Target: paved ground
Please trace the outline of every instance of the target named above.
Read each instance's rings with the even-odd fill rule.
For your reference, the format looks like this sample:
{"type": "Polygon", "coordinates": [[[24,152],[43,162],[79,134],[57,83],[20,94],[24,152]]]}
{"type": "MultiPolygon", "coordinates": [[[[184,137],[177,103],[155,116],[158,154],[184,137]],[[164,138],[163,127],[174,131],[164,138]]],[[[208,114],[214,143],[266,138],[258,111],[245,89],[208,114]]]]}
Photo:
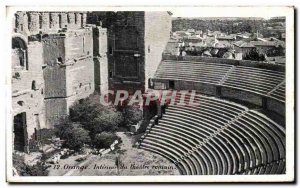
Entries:
{"type": "Polygon", "coordinates": [[[176,168],[176,166],[164,158],[156,154],[140,149],[132,148],[133,143],[130,135],[127,135],[123,132],[117,132],[118,136],[122,138],[122,142],[120,145],[120,149],[109,153],[104,156],[89,155],[86,160],[80,163],[76,162],[75,159],[79,157],[73,156],[67,159],[63,159],[59,161],[60,168],[58,169],[50,168],[50,175],[85,176],[90,176],[113,175],[179,175],[179,172],[176,168]],[[119,158],[119,169],[117,168],[116,163],[117,158],[119,158]]]}

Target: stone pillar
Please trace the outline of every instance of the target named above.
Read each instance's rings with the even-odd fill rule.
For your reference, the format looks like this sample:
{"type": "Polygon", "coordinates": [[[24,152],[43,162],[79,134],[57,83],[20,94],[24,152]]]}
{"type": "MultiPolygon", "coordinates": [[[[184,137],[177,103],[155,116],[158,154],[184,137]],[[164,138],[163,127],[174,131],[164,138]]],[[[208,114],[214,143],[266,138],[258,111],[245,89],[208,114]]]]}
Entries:
{"type": "Polygon", "coordinates": [[[68,17],[69,21],[68,19],[68,23],[70,27],[70,28],[74,28],[75,22],[75,15],[72,11],[71,13],[68,13],[68,17]]]}
{"type": "Polygon", "coordinates": [[[75,22],[76,24],[76,28],[80,28],[82,23],[81,24],[82,18],[82,14],[81,13],[77,13],[76,11],[75,15],[76,13],[76,18],[75,22]]]}
{"type": "Polygon", "coordinates": [[[50,29],[56,30],[59,29],[59,18],[58,13],[50,13],[50,18],[51,16],[50,23],[50,29]]]}
{"type": "Polygon", "coordinates": [[[98,27],[99,31],[99,53],[101,57],[106,57],[107,55],[108,42],[107,39],[107,29],[105,28],[98,27]]]}
{"type": "Polygon", "coordinates": [[[93,44],[94,64],[95,84],[95,89],[100,93],[106,92],[108,89],[108,77],[109,77],[108,73],[108,69],[107,48],[107,32],[106,28],[96,27],[94,28],[93,29],[93,44]]]}
{"type": "Polygon", "coordinates": [[[68,25],[67,14],[65,13],[61,13],[61,27],[64,28],[68,27],[68,25]]]}
{"type": "Polygon", "coordinates": [[[42,18],[42,29],[41,27],[42,31],[48,32],[47,31],[49,30],[50,22],[49,13],[45,12],[44,12],[41,14],[42,18]]]}
{"type": "Polygon", "coordinates": [[[85,13],[83,13],[82,16],[82,27],[85,27],[86,25],[87,14],[85,13]]]}
{"type": "Polygon", "coordinates": [[[29,14],[29,21],[30,19],[29,26],[29,30],[31,34],[37,34],[39,31],[39,14],[36,12],[32,12],[30,13],[29,14]]]}
{"type": "Polygon", "coordinates": [[[97,26],[98,27],[93,28],[93,47],[94,51],[93,51],[95,56],[106,57],[107,55],[108,40],[107,37],[107,30],[108,29],[97,26]]]}
{"type": "Polygon", "coordinates": [[[23,15],[23,30],[25,33],[29,32],[28,25],[29,25],[28,22],[28,16],[25,12],[23,15]]]}

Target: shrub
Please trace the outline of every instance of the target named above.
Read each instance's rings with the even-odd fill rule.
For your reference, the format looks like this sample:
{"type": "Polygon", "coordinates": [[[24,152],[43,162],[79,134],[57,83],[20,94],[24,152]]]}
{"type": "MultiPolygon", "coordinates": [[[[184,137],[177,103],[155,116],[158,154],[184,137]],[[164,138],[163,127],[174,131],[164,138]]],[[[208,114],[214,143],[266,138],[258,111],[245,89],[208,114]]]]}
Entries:
{"type": "Polygon", "coordinates": [[[57,126],[56,127],[57,133],[56,133],[63,141],[64,139],[63,147],[65,147],[78,151],[82,148],[85,143],[90,143],[90,141],[89,132],[83,128],[81,124],[79,123],[74,123],[67,121],[57,126]]]}
{"type": "Polygon", "coordinates": [[[25,164],[24,162],[24,158],[23,156],[19,156],[14,154],[13,157],[13,165],[14,167],[17,171],[20,176],[47,176],[49,172],[45,166],[40,163],[35,164],[37,165],[30,166],[25,164]]]}
{"type": "Polygon", "coordinates": [[[36,163],[38,164],[31,166],[25,165],[25,168],[23,173],[21,174],[24,176],[47,176],[49,172],[48,173],[47,167],[46,167],[40,163],[36,163]]]}
{"type": "Polygon", "coordinates": [[[128,126],[136,124],[143,118],[143,116],[142,112],[139,108],[139,106],[127,106],[122,109],[123,120],[123,124],[124,126],[128,126]]]}
{"type": "Polygon", "coordinates": [[[110,109],[103,111],[96,117],[92,123],[92,130],[93,134],[95,134],[103,132],[103,131],[112,132],[116,130],[123,119],[122,114],[114,109],[110,109]]]}
{"type": "Polygon", "coordinates": [[[118,138],[114,133],[108,132],[104,132],[96,134],[94,139],[93,143],[96,148],[109,148],[111,144],[112,144],[114,140],[118,139],[118,138]]]}
{"type": "Polygon", "coordinates": [[[120,112],[118,112],[114,106],[103,106],[99,101],[99,96],[91,96],[90,98],[86,99],[79,103],[77,103],[71,107],[70,112],[70,120],[74,122],[80,122],[83,126],[86,129],[90,131],[91,137],[92,137],[97,133],[99,133],[103,131],[115,131],[119,125],[122,121],[123,120],[122,115],[120,112]]]}
{"type": "Polygon", "coordinates": [[[51,144],[51,138],[56,134],[56,130],[54,129],[39,129],[41,130],[37,130],[37,137],[40,142],[42,145],[47,144],[51,144]]]}
{"type": "Polygon", "coordinates": [[[83,99],[82,102],[78,103],[75,103],[70,109],[70,120],[74,122],[79,122],[86,127],[88,127],[94,120],[97,116],[98,116],[99,112],[97,108],[96,104],[92,103],[93,102],[89,99],[83,99]]]}
{"type": "Polygon", "coordinates": [[[252,50],[247,53],[243,55],[243,59],[245,60],[260,61],[264,61],[265,59],[265,58],[264,54],[260,54],[257,50],[252,50]]]}
{"type": "Polygon", "coordinates": [[[24,156],[20,156],[20,155],[13,154],[13,166],[17,171],[19,174],[20,176],[23,172],[23,170],[25,166],[24,160],[24,156]]]}
{"type": "Polygon", "coordinates": [[[127,128],[131,126],[132,125],[136,124],[141,120],[143,119],[143,115],[142,110],[141,110],[139,105],[133,106],[123,105],[125,106],[118,106],[118,110],[122,113],[122,120],[121,125],[127,128]]]}

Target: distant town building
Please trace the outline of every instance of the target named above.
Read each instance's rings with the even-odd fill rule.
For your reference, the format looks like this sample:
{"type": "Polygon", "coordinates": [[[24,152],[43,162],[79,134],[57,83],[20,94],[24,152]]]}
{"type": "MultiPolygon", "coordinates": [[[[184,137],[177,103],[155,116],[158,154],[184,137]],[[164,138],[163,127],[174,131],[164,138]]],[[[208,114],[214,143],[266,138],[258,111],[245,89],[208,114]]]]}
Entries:
{"type": "Polygon", "coordinates": [[[240,53],[245,54],[249,53],[251,51],[255,50],[255,46],[252,44],[248,42],[240,41],[236,41],[238,42],[233,43],[233,49],[234,49],[236,53],[240,53]]]}

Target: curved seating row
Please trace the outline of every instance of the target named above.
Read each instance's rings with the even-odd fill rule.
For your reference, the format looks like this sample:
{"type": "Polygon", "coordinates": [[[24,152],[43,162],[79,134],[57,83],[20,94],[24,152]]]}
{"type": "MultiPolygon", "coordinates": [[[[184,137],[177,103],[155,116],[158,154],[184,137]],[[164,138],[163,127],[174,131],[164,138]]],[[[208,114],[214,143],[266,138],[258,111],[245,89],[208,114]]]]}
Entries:
{"type": "Polygon", "coordinates": [[[282,84],[277,88],[273,91],[269,93],[270,97],[274,98],[281,101],[281,102],[285,102],[285,89],[286,91],[285,87],[285,83],[282,84]]]}
{"type": "Polygon", "coordinates": [[[182,81],[200,83],[209,84],[217,86],[221,86],[225,87],[244,91],[256,94],[262,96],[270,97],[277,100],[281,102],[285,102],[285,84],[283,84],[277,88],[278,84],[284,81],[285,77],[284,72],[270,70],[258,68],[243,66],[237,66],[225,64],[211,63],[201,62],[179,61],[162,61],[157,70],[154,76],[153,81],[170,80],[182,81]]]}
{"type": "MultiPolygon", "coordinates": [[[[195,100],[199,102],[200,106],[185,106],[173,104],[169,104],[163,117],[146,135],[140,144],[141,148],[160,154],[176,164],[182,174],[197,175],[248,174],[278,174],[283,173],[285,166],[285,130],[279,125],[260,113],[237,104],[211,97],[196,95],[195,100]]],[[[179,97],[177,97],[175,102],[179,102],[179,97]]]]}
{"type": "Polygon", "coordinates": [[[197,62],[181,62],[163,61],[159,66],[155,74],[154,78],[159,79],[181,80],[197,82],[212,84],[218,85],[220,81],[231,68],[232,66],[233,65],[221,64],[219,66],[215,66],[217,65],[213,63],[197,62]]]}
{"type": "Polygon", "coordinates": [[[270,70],[256,68],[250,67],[240,66],[236,66],[227,77],[223,84],[223,86],[229,87],[254,93],[261,95],[266,95],[285,79],[285,76],[283,72],[274,71],[270,70]]]}

